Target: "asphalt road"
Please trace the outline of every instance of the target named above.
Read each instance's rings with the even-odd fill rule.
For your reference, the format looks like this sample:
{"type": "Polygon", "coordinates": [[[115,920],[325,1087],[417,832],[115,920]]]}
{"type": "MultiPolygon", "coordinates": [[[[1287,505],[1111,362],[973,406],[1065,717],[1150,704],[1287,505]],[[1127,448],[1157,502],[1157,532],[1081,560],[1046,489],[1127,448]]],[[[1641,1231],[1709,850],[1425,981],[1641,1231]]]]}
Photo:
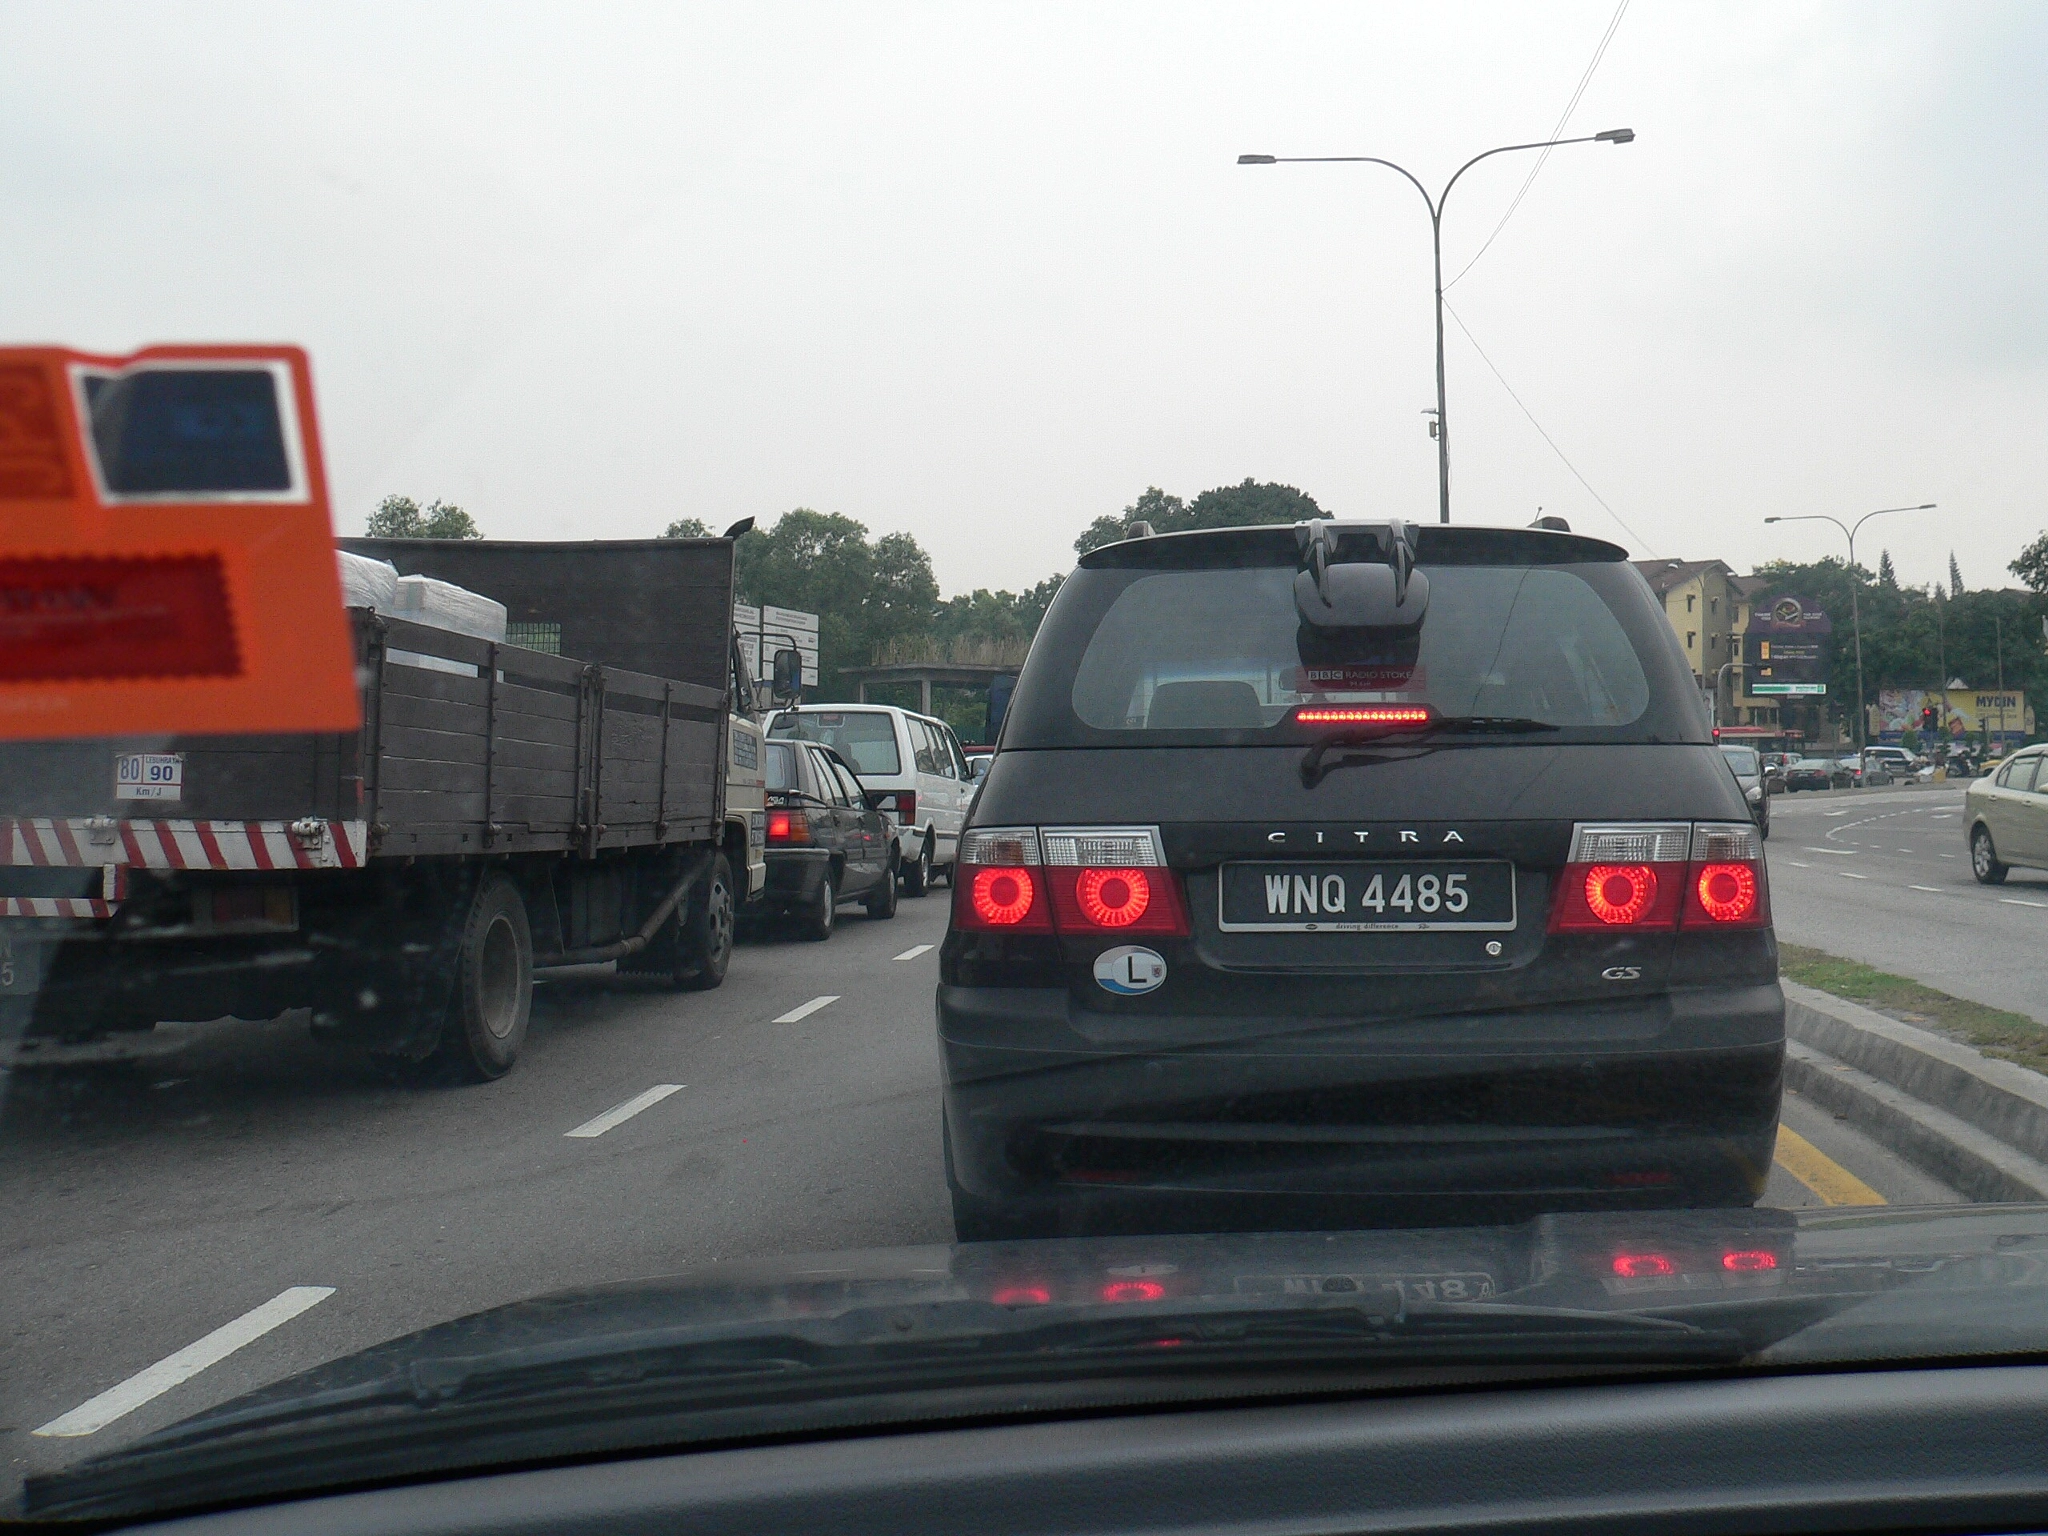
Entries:
{"type": "MultiPolygon", "coordinates": [[[[784,938],[742,945],[722,990],[679,996],[637,982],[552,982],[542,987],[525,1059],[506,1080],[480,1088],[427,1090],[392,1085],[367,1066],[317,1047],[297,1020],[191,1027],[189,1047],[143,1067],[0,1075],[0,1452],[8,1491],[26,1474],[112,1447],[260,1384],[415,1328],[553,1289],[659,1273],[719,1257],[950,1241],[951,1227],[942,1174],[931,992],[947,903],[944,894],[903,904],[897,920],[876,923],[848,906],[829,945],[784,938]]],[[[1955,1197],[1796,1094],[1789,1097],[1767,1204],[1927,1203],[1955,1197]]],[[[1870,895],[1814,867],[1776,884],[1780,926],[1810,943],[1834,917],[1814,908],[1870,895]]],[[[1837,822],[1821,804],[1788,807],[1773,858],[1825,839],[1837,822]]]]}
{"type": "Polygon", "coordinates": [[[1905,975],[1950,994],[2048,1021],[2048,872],[2014,869],[2003,886],[1983,887],[1975,883],[1964,838],[1963,785],[1800,793],[1775,796],[1767,848],[1775,925],[1780,938],[1905,975]]]}

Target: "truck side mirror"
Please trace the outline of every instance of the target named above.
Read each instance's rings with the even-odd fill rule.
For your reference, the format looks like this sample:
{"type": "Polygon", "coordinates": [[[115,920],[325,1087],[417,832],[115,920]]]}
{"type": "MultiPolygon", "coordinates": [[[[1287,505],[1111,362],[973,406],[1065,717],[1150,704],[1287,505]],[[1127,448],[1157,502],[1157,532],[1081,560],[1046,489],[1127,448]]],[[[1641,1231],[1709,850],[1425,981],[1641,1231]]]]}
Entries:
{"type": "Polygon", "coordinates": [[[802,659],[800,653],[791,647],[775,651],[772,658],[773,693],[778,700],[794,700],[798,697],[802,684],[802,659]]]}

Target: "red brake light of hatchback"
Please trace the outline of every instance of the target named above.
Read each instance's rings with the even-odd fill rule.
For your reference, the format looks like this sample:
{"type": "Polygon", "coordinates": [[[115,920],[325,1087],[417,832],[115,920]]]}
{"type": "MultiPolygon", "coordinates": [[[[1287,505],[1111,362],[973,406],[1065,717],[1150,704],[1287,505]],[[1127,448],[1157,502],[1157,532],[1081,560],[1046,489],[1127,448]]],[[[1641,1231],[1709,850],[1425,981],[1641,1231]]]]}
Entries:
{"type": "Polygon", "coordinates": [[[1778,1268],[1778,1258],[1773,1252],[1766,1250],[1739,1250],[1722,1253],[1721,1263],[1724,1270],[1736,1273],[1752,1273],[1772,1271],[1778,1268]]]}
{"type": "Polygon", "coordinates": [[[1617,1254],[1610,1265],[1617,1276],[1630,1279],[1654,1278],[1671,1276],[1679,1273],[1679,1266],[1667,1255],[1653,1252],[1617,1254]]]}
{"type": "Polygon", "coordinates": [[[1307,706],[1295,708],[1292,719],[1298,724],[1320,726],[1425,726],[1436,719],[1435,711],[1427,705],[1371,705],[1367,706],[1307,706]]]}
{"type": "Polygon", "coordinates": [[[1704,823],[1695,825],[1686,880],[1683,926],[1688,930],[1761,928],[1769,924],[1767,885],[1759,832],[1751,823],[1704,823]]]}
{"type": "Polygon", "coordinates": [[[769,845],[797,845],[811,843],[811,837],[807,813],[800,810],[772,810],[767,814],[766,841],[769,845]]]}
{"type": "Polygon", "coordinates": [[[1050,934],[1053,924],[1037,828],[981,828],[963,834],[956,857],[952,926],[963,931],[1050,934]]]}
{"type": "Polygon", "coordinates": [[[1675,928],[1679,917],[1693,832],[1690,823],[1581,824],[1575,827],[1571,849],[1553,898],[1549,926],[1551,932],[1597,932],[1675,928]]]}
{"type": "Polygon", "coordinates": [[[1191,930],[1179,883],[1167,865],[1160,835],[1155,827],[1047,828],[1040,835],[1055,924],[1060,933],[1072,935],[1122,934],[1186,936],[1191,930]]]}

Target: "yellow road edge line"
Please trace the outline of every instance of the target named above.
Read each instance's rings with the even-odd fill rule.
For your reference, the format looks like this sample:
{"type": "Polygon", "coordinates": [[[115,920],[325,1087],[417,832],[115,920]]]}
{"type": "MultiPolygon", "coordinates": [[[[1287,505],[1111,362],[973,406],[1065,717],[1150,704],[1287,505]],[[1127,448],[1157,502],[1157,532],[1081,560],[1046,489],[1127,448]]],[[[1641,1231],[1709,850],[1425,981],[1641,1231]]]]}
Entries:
{"type": "Polygon", "coordinates": [[[1885,1198],[1788,1127],[1780,1125],[1773,1160],[1827,1205],[1873,1206],[1887,1204],[1885,1198]]]}

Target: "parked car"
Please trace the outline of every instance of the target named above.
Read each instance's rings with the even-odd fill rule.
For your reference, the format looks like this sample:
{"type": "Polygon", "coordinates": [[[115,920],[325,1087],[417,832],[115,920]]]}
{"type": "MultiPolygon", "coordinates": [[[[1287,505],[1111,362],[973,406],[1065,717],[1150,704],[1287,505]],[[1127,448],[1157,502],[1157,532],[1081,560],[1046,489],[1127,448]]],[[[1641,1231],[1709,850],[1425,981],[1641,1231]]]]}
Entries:
{"type": "Polygon", "coordinates": [[[1743,792],[1761,836],[1767,839],[1769,835],[1771,790],[1759,755],[1753,748],[1742,745],[1722,744],[1720,750],[1743,792]]]}
{"type": "Polygon", "coordinates": [[[765,745],[767,885],[762,899],[769,910],[795,916],[805,936],[819,941],[831,937],[840,900],[862,899],[870,918],[887,919],[896,916],[898,859],[893,826],[871,803],[858,778],[833,749],[802,741],[770,742],[765,745]]]}
{"type": "Polygon", "coordinates": [[[1877,787],[1890,783],[1892,776],[1887,765],[1883,761],[1856,754],[1848,754],[1836,760],[1847,775],[1849,787],[1877,787]]]}
{"type": "Polygon", "coordinates": [[[1787,791],[1810,790],[1825,790],[1838,787],[1847,787],[1851,781],[1849,773],[1836,761],[1818,758],[1800,758],[1787,765],[1785,772],[1785,782],[1787,791]]]}
{"type": "Polygon", "coordinates": [[[1965,822],[1973,872],[1980,884],[2000,885],[2013,865],[2048,869],[2048,749],[2033,747],[2016,752],[1992,773],[1969,784],[1965,797],[1965,822]]]}
{"type": "Polygon", "coordinates": [[[769,724],[770,738],[810,740],[829,746],[858,774],[873,804],[891,819],[904,894],[920,898],[930,889],[935,873],[951,875],[960,831],[973,791],[965,756],[952,729],[941,720],[891,706],[826,704],[801,706],[779,712],[769,724]]]}

